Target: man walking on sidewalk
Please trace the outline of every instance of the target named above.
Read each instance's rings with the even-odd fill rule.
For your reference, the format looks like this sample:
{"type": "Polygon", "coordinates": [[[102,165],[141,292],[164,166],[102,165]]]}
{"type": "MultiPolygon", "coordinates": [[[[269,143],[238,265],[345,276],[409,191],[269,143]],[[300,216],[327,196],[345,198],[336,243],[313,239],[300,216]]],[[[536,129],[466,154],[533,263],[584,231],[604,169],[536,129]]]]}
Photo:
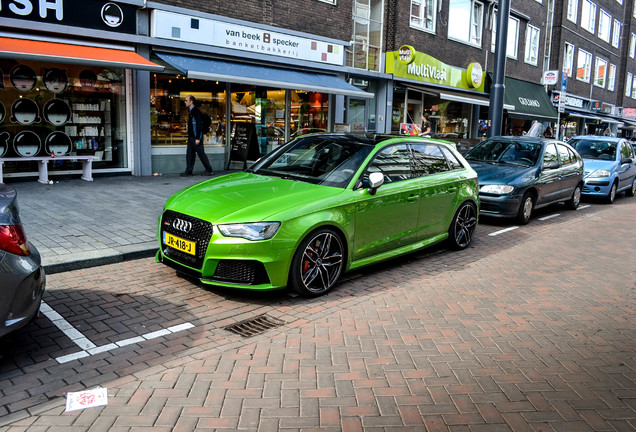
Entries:
{"type": "Polygon", "coordinates": [[[188,120],[188,136],[186,156],[186,167],[185,171],[179,175],[184,176],[192,176],[197,153],[205,169],[204,175],[209,176],[214,173],[204,149],[203,140],[203,123],[201,113],[196,106],[196,98],[192,95],[188,95],[185,100],[185,106],[189,109],[188,120]]]}

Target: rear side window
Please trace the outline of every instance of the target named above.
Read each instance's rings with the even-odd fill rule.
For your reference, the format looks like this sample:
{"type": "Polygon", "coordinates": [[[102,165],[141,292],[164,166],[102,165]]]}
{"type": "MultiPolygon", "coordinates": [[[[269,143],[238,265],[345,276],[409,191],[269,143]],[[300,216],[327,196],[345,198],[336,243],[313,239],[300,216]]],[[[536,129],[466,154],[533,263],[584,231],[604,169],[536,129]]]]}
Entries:
{"type": "Polygon", "coordinates": [[[559,144],[557,144],[558,152],[561,165],[568,165],[572,164],[576,162],[576,159],[574,155],[566,146],[559,144]]]}
{"type": "Polygon", "coordinates": [[[455,154],[445,147],[441,147],[442,151],[446,157],[446,158],[451,169],[452,170],[460,169],[464,168],[464,167],[460,161],[456,158],[455,154]]]}
{"type": "Polygon", "coordinates": [[[439,146],[430,144],[411,144],[414,163],[414,173],[415,177],[419,177],[449,171],[450,169],[446,159],[439,146]]]}

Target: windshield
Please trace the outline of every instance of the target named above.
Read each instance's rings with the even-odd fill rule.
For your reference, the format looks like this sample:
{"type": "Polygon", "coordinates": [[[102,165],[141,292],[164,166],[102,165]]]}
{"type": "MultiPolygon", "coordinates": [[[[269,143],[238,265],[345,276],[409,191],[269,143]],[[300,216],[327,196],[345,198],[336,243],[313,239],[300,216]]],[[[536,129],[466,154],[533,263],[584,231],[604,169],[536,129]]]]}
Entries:
{"type": "Polygon", "coordinates": [[[503,140],[487,140],[480,143],[470,150],[466,155],[466,160],[503,163],[508,163],[526,166],[535,166],[537,163],[541,154],[542,144],[535,142],[519,142],[503,140]]]}
{"type": "Polygon", "coordinates": [[[267,176],[273,176],[316,184],[345,188],[362,163],[374,148],[372,145],[363,144],[341,136],[309,136],[292,141],[280,149],[266,156],[251,167],[248,171],[267,176]]]}
{"type": "Polygon", "coordinates": [[[577,150],[581,157],[587,159],[610,160],[615,160],[616,156],[617,143],[605,140],[573,139],[569,143],[577,150]]]}

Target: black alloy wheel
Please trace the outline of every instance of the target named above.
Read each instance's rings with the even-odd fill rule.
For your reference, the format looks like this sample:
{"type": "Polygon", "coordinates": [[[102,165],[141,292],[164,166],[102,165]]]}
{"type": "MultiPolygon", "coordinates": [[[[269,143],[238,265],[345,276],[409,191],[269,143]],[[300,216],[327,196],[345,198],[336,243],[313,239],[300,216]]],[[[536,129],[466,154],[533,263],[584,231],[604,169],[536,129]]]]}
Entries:
{"type": "Polygon", "coordinates": [[[336,283],[344,267],[344,248],[340,236],[330,228],[324,228],[313,232],[302,241],[292,261],[290,272],[290,287],[304,297],[315,297],[326,293],[331,290],[336,283]]]}
{"type": "Polygon", "coordinates": [[[636,192],[636,178],[632,183],[631,187],[625,192],[626,196],[631,197],[635,196],[636,192]]]}
{"type": "Polygon", "coordinates": [[[451,224],[449,235],[449,241],[450,245],[453,249],[460,250],[467,248],[472,241],[477,224],[477,210],[475,205],[471,202],[465,202],[460,206],[455,215],[451,224]]]}

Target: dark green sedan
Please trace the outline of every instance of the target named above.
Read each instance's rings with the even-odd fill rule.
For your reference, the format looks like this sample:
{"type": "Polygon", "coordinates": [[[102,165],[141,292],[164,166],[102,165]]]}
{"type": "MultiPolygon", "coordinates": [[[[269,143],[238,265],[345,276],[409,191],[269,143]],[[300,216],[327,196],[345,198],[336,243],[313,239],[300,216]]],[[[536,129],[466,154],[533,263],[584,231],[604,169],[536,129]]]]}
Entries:
{"type": "Polygon", "coordinates": [[[447,142],[408,136],[333,134],[315,134],[297,138],[259,160],[246,171],[221,176],[184,189],[168,199],[158,227],[159,250],[157,260],[182,272],[196,277],[206,284],[256,290],[280,289],[288,286],[303,296],[318,296],[331,290],[344,272],[414,251],[444,241],[456,250],[470,246],[477,223],[479,205],[477,175],[459,153],[447,142]]]}

